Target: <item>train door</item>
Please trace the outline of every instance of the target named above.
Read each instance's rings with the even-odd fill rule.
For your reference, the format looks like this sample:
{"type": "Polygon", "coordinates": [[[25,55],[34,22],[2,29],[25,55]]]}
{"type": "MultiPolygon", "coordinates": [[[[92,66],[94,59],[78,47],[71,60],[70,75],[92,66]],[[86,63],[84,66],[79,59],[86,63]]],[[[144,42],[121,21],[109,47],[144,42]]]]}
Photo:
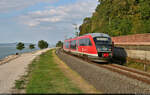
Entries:
{"type": "Polygon", "coordinates": [[[80,51],[78,50],[79,46],[79,40],[76,40],[76,51],[80,51]]]}
{"type": "Polygon", "coordinates": [[[88,53],[89,45],[89,39],[87,38],[83,38],[85,39],[81,39],[79,40],[80,50],[82,53],[88,53]]]}
{"type": "Polygon", "coordinates": [[[93,50],[91,40],[88,38],[87,37],[85,41],[86,45],[86,49],[87,49],[86,53],[91,54],[92,54],[93,50]]]}
{"type": "Polygon", "coordinates": [[[92,40],[91,42],[90,38],[83,38],[85,39],[80,39],[79,42],[79,51],[83,53],[90,54],[96,54],[97,52],[95,46],[94,48],[94,44],[92,44],[92,40]]]}
{"type": "Polygon", "coordinates": [[[79,51],[79,52],[84,53],[87,51],[85,43],[85,38],[81,39],[79,39],[79,49],[78,47],[79,51]]]}

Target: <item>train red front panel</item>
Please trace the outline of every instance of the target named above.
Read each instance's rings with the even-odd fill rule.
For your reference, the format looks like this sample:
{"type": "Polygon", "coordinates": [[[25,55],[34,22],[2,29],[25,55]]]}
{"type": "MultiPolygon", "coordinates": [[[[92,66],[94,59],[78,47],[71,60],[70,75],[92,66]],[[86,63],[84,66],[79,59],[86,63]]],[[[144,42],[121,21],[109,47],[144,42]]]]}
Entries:
{"type": "Polygon", "coordinates": [[[97,52],[95,44],[92,37],[90,36],[83,36],[85,37],[80,37],[77,39],[89,38],[92,44],[91,46],[78,46],[78,51],[84,53],[93,54],[97,54],[97,52]]]}

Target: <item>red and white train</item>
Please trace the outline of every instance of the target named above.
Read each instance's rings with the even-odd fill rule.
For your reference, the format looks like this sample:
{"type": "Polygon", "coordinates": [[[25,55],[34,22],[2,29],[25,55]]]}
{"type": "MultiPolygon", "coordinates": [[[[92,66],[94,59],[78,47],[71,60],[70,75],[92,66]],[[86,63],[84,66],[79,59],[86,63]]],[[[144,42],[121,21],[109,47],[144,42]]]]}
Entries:
{"type": "Polygon", "coordinates": [[[112,55],[113,51],[113,46],[111,38],[109,35],[102,33],[90,33],[88,34],[74,38],[65,40],[63,46],[64,51],[73,53],[74,54],[80,55],[81,56],[86,55],[88,58],[94,60],[92,61],[103,62],[109,62],[109,60],[111,60],[113,53],[112,55]]]}

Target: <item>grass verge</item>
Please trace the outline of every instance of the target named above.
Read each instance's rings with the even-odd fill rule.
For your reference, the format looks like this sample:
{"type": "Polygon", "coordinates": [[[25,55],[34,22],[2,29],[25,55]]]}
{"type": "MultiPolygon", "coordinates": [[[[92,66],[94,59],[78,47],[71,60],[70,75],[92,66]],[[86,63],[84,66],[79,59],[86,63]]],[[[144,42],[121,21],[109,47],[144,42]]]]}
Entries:
{"type": "Polygon", "coordinates": [[[51,50],[39,56],[38,61],[37,59],[32,62],[33,63],[29,65],[29,71],[30,69],[28,76],[28,83],[26,85],[26,92],[29,93],[82,93],[82,91],[66,77],[65,76],[63,72],[58,68],[58,64],[55,63],[54,58],[52,52],[54,50],[51,50]]]}
{"type": "MultiPolygon", "coordinates": [[[[136,61],[138,60],[134,59],[128,58],[127,61],[128,59],[127,63],[123,64],[125,66],[136,69],[144,71],[144,62],[136,61]]],[[[145,71],[150,72],[150,65],[148,64],[146,65],[147,69],[146,67],[147,70],[145,71]]]]}
{"type": "Polygon", "coordinates": [[[74,71],[69,67],[61,60],[59,58],[56,54],[56,51],[53,51],[54,59],[56,63],[57,63],[59,67],[65,75],[67,77],[72,81],[72,83],[76,84],[82,91],[82,92],[90,94],[94,94],[92,93],[97,94],[101,94],[102,92],[95,89],[97,88],[93,87],[94,86],[90,84],[85,80],[76,72],[74,71]]]}

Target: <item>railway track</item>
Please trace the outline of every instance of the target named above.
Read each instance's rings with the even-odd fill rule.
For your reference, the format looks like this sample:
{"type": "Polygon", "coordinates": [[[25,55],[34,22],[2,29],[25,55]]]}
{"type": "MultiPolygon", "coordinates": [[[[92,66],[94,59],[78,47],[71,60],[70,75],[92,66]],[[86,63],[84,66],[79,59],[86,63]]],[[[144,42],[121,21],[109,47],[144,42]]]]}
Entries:
{"type": "Polygon", "coordinates": [[[138,80],[145,83],[150,84],[150,74],[142,72],[136,70],[121,66],[112,64],[102,65],[94,63],[91,64],[95,64],[95,65],[109,70],[120,74],[123,75],[124,75],[131,78],[138,80]]]}
{"type": "Polygon", "coordinates": [[[144,83],[149,84],[150,84],[150,74],[146,72],[141,71],[134,69],[119,65],[118,65],[114,63],[106,64],[101,64],[94,62],[91,61],[86,58],[81,57],[74,55],[73,55],[69,53],[68,53],[64,52],[69,55],[74,56],[82,60],[86,61],[91,64],[93,64],[99,67],[104,68],[113,72],[115,72],[130,78],[135,79],[144,83]]]}

